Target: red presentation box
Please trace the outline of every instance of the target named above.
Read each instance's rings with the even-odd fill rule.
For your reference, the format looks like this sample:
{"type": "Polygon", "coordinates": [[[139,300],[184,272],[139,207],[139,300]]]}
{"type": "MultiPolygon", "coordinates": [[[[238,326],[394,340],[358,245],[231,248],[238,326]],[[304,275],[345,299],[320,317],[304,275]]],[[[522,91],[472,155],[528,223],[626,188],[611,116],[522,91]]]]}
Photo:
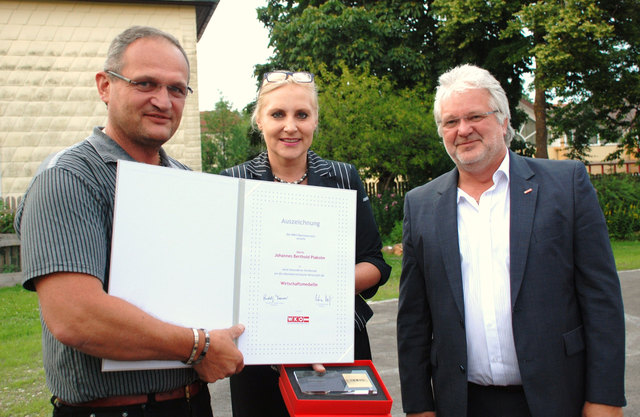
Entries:
{"type": "Polygon", "coordinates": [[[359,360],[349,364],[334,364],[324,365],[327,371],[335,371],[356,372],[366,371],[377,391],[375,394],[353,395],[309,394],[302,392],[294,375],[294,371],[311,370],[311,365],[280,365],[279,386],[290,417],[321,417],[325,416],[338,417],[367,417],[376,416],[391,417],[392,398],[374,366],[370,360],[359,360]]]}

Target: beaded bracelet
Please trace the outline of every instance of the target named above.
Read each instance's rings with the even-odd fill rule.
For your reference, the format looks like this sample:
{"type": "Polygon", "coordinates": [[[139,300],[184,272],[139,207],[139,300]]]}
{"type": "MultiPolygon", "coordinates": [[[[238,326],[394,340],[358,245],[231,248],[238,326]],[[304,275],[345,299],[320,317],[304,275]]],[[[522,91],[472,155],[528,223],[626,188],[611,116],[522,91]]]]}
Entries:
{"type": "Polygon", "coordinates": [[[207,330],[203,329],[199,329],[204,332],[205,336],[205,345],[202,351],[199,356],[193,363],[193,365],[196,365],[200,363],[204,358],[205,357],[210,345],[210,336],[207,330]]]}
{"type": "Polygon", "coordinates": [[[199,345],[199,333],[197,329],[193,328],[192,329],[194,336],[194,343],[192,351],[187,361],[182,361],[187,365],[192,365],[199,345]]]}

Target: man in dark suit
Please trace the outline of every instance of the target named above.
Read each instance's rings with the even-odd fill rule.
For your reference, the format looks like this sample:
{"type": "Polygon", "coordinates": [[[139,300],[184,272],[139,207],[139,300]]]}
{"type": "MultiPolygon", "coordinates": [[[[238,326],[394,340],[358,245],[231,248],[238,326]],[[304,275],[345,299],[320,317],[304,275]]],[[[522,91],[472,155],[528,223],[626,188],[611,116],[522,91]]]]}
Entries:
{"type": "Polygon", "coordinates": [[[490,73],[475,66],[463,65],[441,75],[433,109],[438,131],[457,168],[406,194],[403,236],[403,267],[400,285],[398,320],[398,351],[403,407],[408,416],[469,417],[564,417],[623,416],[624,396],[624,317],[620,286],[608,237],[605,220],[583,164],[576,161],[552,161],[520,157],[507,149],[513,134],[505,91],[490,73]]]}

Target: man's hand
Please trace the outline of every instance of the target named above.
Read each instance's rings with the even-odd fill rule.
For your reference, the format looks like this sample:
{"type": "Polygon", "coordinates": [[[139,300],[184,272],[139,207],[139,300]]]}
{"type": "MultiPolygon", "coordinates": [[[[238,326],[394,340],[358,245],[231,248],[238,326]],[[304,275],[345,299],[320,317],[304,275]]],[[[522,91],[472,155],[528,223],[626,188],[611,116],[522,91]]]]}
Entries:
{"type": "Polygon", "coordinates": [[[592,403],[587,401],[584,405],[582,413],[582,417],[623,417],[623,412],[622,407],[613,406],[602,404],[592,403]]]}
{"type": "Polygon", "coordinates": [[[436,415],[435,411],[429,411],[431,412],[413,413],[409,413],[408,412],[407,417],[436,417],[436,415]]]}
{"type": "Polygon", "coordinates": [[[210,331],[210,347],[203,361],[194,367],[200,378],[206,382],[213,382],[238,373],[243,369],[244,365],[242,353],[237,348],[234,341],[244,332],[244,325],[238,324],[227,329],[215,330],[210,331]]]}

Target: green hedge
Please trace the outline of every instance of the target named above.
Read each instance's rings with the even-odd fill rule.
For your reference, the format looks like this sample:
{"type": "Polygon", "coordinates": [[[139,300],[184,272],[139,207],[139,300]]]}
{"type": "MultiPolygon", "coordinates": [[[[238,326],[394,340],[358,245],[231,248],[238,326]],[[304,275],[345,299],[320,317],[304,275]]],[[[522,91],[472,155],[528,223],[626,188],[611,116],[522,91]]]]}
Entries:
{"type": "Polygon", "coordinates": [[[370,200],[375,219],[384,245],[389,244],[400,243],[401,239],[401,224],[400,227],[400,240],[394,241],[389,241],[392,233],[398,222],[402,223],[404,198],[403,196],[394,192],[386,191],[382,193],[370,196],[370,200]]]}
{"type": "MultiPolygon", "coordinates": [[[[592,175],[591,180],[597,192],[599,202],[607,222],[610,238],[618,240],[640,240],[640,176],[626,174],[592,175]]],[[[394,193],[387,192],[370,197],[375,218],[384,244],[392,244],[401,242],[403,210],[403,196],[394,193]]]]}
{"type": "Polygon", "coordinates": [[[599,175],[590,177],[597,192],[598,199],[606,219],[610,237],[619,240],[636,240],[640,239],[640,176],[624,174],[611,174],[607,175],[599,175]]]}
{"type": "Polygon", "coordinates": [[[4,202],[0,199],[0,233],[16,233],[13,226],[14,218],[14,213],[11,209],[6,208],[4,202]]]}

